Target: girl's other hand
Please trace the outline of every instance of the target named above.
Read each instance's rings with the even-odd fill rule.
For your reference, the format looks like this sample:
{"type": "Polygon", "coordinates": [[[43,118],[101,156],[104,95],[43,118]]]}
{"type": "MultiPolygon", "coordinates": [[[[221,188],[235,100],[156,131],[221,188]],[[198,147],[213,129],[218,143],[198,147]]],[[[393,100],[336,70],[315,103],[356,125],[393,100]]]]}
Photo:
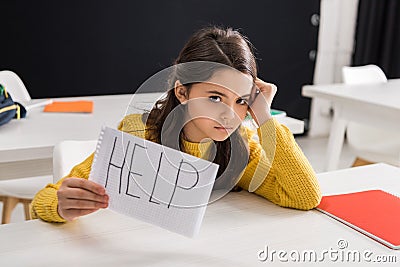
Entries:
{"type": "Polygon", "coordinates": [[[252,116],[256,122],[258,126],[260,126],[273,117],[270,115],[271,104],[275,95],[277,91],[277,87],[273,84],[265,82],[257,77],[255,83],[255,90],[253,90],[253,95],[251,103],[249,110],[252,116]]]}
{"type": "Polygon", "coordinates": [[[66,178],[61,185],[57,192],[58,200],[58,212],[61,217],[68,221],[71,221],[78,217],[89,214],[101,208],[105,208],[108,206],[109,196],[107,195],[104,187],[98,184],[83,178],[66,178]]]}

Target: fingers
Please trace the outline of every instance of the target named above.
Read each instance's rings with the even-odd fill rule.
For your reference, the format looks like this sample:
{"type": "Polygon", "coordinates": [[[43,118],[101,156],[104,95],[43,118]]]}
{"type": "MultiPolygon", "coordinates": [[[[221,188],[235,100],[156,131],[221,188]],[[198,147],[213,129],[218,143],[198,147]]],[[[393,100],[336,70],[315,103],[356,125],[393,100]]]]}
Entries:
{"type": "Polygon", "coordinates": [[[70,208],[79,209],[86,209],[103,208],[107,207],[109,199],[108,195],[98,195],[83,189],[79,189],[73,188],[71,189],[60,189],[58,192],[59,205],[60,205],[65,209],[72,209],[70,208]]]}
{"type": "Polygon", "coordinates": [[[93,209],[106,208],[108,205],[108,203],[97,202],[93,201],[83,200],[71,199],[69,199],[60,203],[59,201],[59,205],[63,207],[62,208],[66,210],[69,209],[81,209],[83,210],[90,209],[88,210],[93,209]]]}
{"type": "Polygon", "coordinates": [[[73,200],[62,201],[58,203],[58,212],[61,217],[68,221],[71,221],[80,216],[86,215],[96,211],[100,209],[101,208],[106,208],[108,207],[108,203],[102,203],[84,200],[79,200],[71,199],[73,200]]]}
{"type": "Polygon", "coordinates": [[[265,82],[258,78],[256,78],[254,82],[254,86],[251,93],[251,100],[249,110],[256,123],[260,126],[268,120],[271,119],[270,110],[271,104],[274,97],[277,91],[277,87],[273,84],[265,82]],[[257,94],[257,90],[260,92],[257,94]]]}
{"type": "Polygon", "coordinates": [[[106,192],[104,187],[92,181],[86,180],[88,179],[76,178],[66,178],[63,183],[64,186],[64,184],[67,186],[73,188],[80,188],[85,189],[99,195],[104,195],[106,192]]]}
{"type": "Polygon", "coordinates": [[[251,90],[249,101],[249,106],[251,106],[254,102],[256,98],[260,92],[260,91],[256,84],[254,84],[252,89],[251,90]]]}
{"type": "Polygon", "coordinates": [[[277,91],[277,86],[274,84],[265,82],[258,78],[255,81],[255,85],[259,88],[261,92],[269,103],[270,105],[272,102],[273,98],[275,95],[277,91]]]}
{"type": "Polygon", "coordinates": [[[68,221],[75,219],[77,217],[85,215],[93,212],[99,209],[108,207],[109,196],[107,195],[104,187],[91,181],[85,179],[79,178],[66,178],[61,185],[57,192],[58,200],[58,212],[60,216],[68,221]]]}
{"type": "Polygon", "coordinates": [[[67,198],[72,199],[79,199],[92,201],[104,203],[107,203],[109,198],[107,194],[102,195],[94,193],[85,189],[79,188],[68,188],[68,192],[65,192],[66,188],[60,188],[59,190],[59,194],[65,195],[67,198]]]}

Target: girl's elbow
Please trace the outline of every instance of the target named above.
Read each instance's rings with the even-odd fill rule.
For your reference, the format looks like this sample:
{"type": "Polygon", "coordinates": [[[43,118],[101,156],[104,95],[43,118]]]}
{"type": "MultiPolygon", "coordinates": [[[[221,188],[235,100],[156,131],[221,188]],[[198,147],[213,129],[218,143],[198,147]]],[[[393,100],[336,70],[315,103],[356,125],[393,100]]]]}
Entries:
{"type": "Polygon", "coordinates": [[[318,206],[321,200],[322,196],[320,190],[316,190],[312,192],[310,192],[310,193],[307,197],[302,208],[300,209],[306,210],[310,210],[318,206]]]}

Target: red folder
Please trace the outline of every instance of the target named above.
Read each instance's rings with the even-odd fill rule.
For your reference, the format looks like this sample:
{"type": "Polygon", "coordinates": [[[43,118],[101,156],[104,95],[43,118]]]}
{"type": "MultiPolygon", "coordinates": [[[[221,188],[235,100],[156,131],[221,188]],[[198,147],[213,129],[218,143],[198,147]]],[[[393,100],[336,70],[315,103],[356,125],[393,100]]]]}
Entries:
{"type": "Polygon", "coordinates": [[[400,249],[400,198],[381,190],[371,190],[359,192],[328,196],[323,197],[317,209],[322,212],[359,231],[393,249],[400,249]]]}

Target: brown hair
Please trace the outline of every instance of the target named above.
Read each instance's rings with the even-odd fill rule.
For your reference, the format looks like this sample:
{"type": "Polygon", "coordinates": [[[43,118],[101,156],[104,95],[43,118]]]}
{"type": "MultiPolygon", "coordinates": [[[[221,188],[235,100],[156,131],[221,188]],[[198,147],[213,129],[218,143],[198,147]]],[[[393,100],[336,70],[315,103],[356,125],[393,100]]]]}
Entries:
{"type": "MultiPolygon", "coordinates": [[[[200,30],[193,34],[181,51],[175,62],[175,68],[170,78],[169,84],[170,88],[174,88],[174,84],[178,80],[186,87],[189,93],[193,81],[205,81],[209,79],[215,71],[223,66],[233,68],[243,73],[251,75],[254,80],[257,76],[257,68],[252,45],[244,36],[237,31],[230,28],[225,29],[217,27],[209,27],[200,30]],[[191,62],[203,62],[205,65],[195,69],[182,67],[183,63],[188,63],[191,62]],[[220,63],[218,64],[206,64],[208,63],[220,63]]],[[[144,118],[148,127],[149,135],[155,139],[151,140],[179,150],[182,144],[182,133],[185,111],[185,105],[181,105],[175,94],[174,89],[170,89],[167,94],[166,98],[158,101],[153,109],[144,118]]],[[[233,178],[238,178],[242,170],[247,166],[248,160],[248,156],[247,139],[243,138],[243,130],[239,127],[230,137],[221,142],[215,141],[216,147],[212,146],[206,155],[215,155],[214,159],[208,158],[220,166],[217,175],[217,181],[223,181],[224,186],[233,186],[237,181],[233,178]]]]}

